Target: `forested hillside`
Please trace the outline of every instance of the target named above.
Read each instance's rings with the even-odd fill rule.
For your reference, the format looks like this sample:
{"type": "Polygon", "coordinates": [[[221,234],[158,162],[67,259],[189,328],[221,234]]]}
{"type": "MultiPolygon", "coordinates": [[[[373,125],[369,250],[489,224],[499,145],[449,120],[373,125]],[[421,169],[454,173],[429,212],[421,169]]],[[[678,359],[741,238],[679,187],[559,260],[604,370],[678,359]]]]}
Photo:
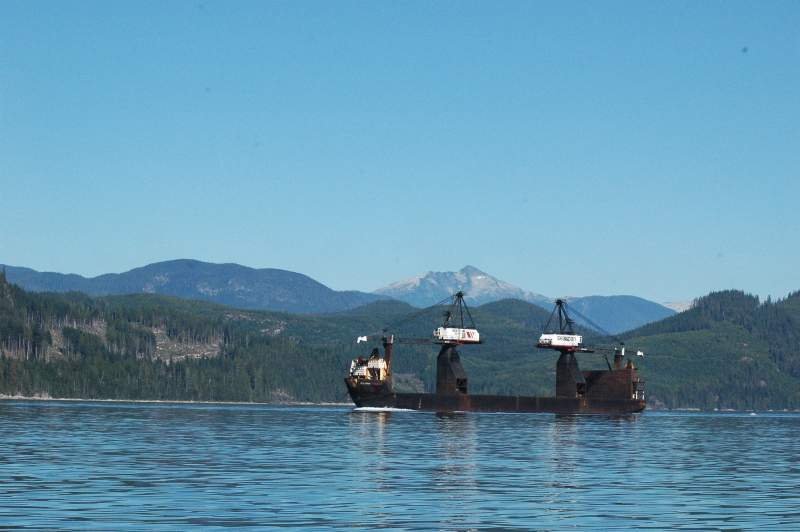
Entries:
{"type": "Polygon", "coordinates": [[[800,292],[795,292],[782,301],[760,303],[756,297],[737,291],[725,291],[710,294],[698,300],[690,310],[630,332],[626,336],[628,343],[644,349],[649,354],[642,363],[642,370],[647,375],[650,400],[674,407],[683,407],[755,409],[800,407],[800,292]]]}
{"type": "MultiPolygon", "coordinates": [[[[367,354],[377,343],[381,329],[388,328],[399,337],[395,359],[395,385],[402,390],[432,390],[436,345],[404,344],[403,339],[428,338],[441,319],[443,306],[419,310],[399,301],[380,301],[350,311],[321,316],[238,310],[215,304],[154,295],[116,296],[93,298],[77,293],[53,294],[28,293],[0,278],[0,394],[13,395],[89,398],[237,401],[347,401],[343,379],[352,357],[367,354]],[[355,337],[369,334],[372,341],[356,346],[355,337]]],[[[641,347],[649,353],[640,363],[652,404],[670,407],[731,408],[797,408],[800,404],[800,373],[798,369],[800,337],[800,294],[776,303],[759,304],[756,299],[737,292],[726,292],[701,298],[694,309],[640,329],[626,337],[629,346],[641,347]]],[[[532,348],[550,312],[516,299],[486,304],[471,311],[486,343],[461,349],[474,393],[552,394],[556,354],[532,348]]],[[[601,355],[579,355],[583,369],[604,367],[601,355]]],[[[604,339],[588,337],[587,343],[599,343],[604,339]]]]}
{"type": "MultiPolygon", "coordinates": [[[[93,299],[78,293],[60,294],[29,293],[4,281],[0,282],[0,393],[60,397],[262,401],[347,401],[343,379],[351,358],[368,353],[378,342],[380,330],[387,327],[399,337],[395,360],[396,383],[399,389],[432,390],[437,345],[404,344],[402,339],[429,338],[434,327],[440,323],[444,306],[419,310],[397,301],[380,301],[346,312],[320,316],[237,310],[214,304],[153,295],[112,296],[93,299]],[[371,334],[372,343],[356,346],[355,337],[371,334]]],[[[555,359],[552,354],[531,349],[549,313],[527,302],[508,300],[472,309],[487,343],[462,349],[474,392],[551,394],[555,359]]]]}
{"type": "Polygon", "coordinates": [[[344,398],[328,377],[341,371],[341,362],[348,354],[322,348],[312,349],[281,333],[287,322],[278,314],[258,314],[236,311],[213,304],[186,301],[160,296],[120,296],[92,299],[80,294],[30,294],[0,279],[0,393],[60,397],[100,398],[265,401],[288,399],[317,401],[344,398]]]}

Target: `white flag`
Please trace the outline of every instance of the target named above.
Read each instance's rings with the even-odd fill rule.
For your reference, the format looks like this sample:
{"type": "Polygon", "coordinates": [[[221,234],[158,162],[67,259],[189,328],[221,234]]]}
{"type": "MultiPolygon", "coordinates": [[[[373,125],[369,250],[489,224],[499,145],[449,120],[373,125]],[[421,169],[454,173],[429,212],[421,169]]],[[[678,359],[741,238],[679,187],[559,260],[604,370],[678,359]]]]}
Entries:
{"type": "Polygon", "coordinates": [[[368,341],[368,337],[366,336],[359,336],[357,339],[357,344],[360,344],[363,340],[363,342],[367,342],[368,341]]]}

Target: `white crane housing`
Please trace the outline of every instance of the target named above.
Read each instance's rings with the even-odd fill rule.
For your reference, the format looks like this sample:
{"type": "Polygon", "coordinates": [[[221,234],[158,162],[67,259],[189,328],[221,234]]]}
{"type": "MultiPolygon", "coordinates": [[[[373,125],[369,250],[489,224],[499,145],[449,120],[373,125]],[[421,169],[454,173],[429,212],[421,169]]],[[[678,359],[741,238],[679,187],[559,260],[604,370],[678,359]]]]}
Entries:
{"type": "Polygon", "coordinates": [[[551,333],[553,334],[542,334],[539,339],[538,347],[567,348],[577,348],[581,346],[582,342],[582,335],[551,333]]]}
{"type": "Polygon", "coordinates": [[[433,331],[433,335],[436,341],[444,343],[454,343],[463,344],[480,343],[480,335],[477,329],[469,328],[439,327],[433,331]]]}

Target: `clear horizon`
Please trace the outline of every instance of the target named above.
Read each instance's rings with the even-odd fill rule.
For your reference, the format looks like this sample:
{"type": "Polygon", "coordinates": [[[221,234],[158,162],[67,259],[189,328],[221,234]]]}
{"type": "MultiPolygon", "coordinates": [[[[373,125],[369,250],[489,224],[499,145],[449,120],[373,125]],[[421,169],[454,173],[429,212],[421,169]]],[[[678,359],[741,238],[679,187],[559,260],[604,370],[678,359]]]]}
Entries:
{"type": "Polygon", "coordinates": [[[718,289],[737,289],[775,299],[799,289],[800,191],[800,4],[796,2],[634,2],[594,3],[382,2],[145,2],[130,3],[3,2],[0,15],[0,263],[92,277],[177,258],[296,271],[336,289],[370,290],[429,271],[455,271],[469,264],[522,288],[547,295],[631,294],[659,302],[688,300],[718,289]]]}

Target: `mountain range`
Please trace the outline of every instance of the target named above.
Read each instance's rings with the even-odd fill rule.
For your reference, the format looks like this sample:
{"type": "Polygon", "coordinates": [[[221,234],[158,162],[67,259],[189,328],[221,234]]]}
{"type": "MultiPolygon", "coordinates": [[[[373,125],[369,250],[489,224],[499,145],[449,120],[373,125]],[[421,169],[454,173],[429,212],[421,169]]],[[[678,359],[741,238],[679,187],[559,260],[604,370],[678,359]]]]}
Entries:
{"type": "MultiPolygon", "coordinates": [[[[392,297],[418,307],[426,307],[434,304],[460,290],[465,292],[465,299],[469,304],[476,305],[507,299],[516,299],[532,303],[549,311],[553,308],[554,298],[526,290],[499,279],[473,266],[466,266],[457,272],[431,272],[391,284],[374,292],[380,295],[392,297]]],[[[614,296],[592,296],[567,298],[569,306],[575,311],[573,316],[578,322],[596,329],[616,334],[673,315],[675,311],[657,303],[634,296],[624,295],[614,296]]]]}
{"type": "MultiPolygon", "coordinates": [[[[22,267],[4,266],[8,280],[31,292],[80,292],[93,296],[151,293],[214,302],[241,309],[282,311],[305,314],[316,314],[346,311],[382,299],[396,299],[417,307],[426,307],[446,299],[458,290],[465,291],[468,304],[475,306],[506,299],[516,299],[532,303],[550,312],[554,298],[521,288],[497,278],[473,266],[467,266],[456,272],[432,272],[391,284],[372,293],[353,291],[336,291],[305,275],[285,270],[269,268],[255,269],[236,264],[217,264],[185,259],[154,263],[122,273],[112,273],[89,278],[78,275],[38,271],[22,267]]],[[[619,333],[672,315],[676,312],[654,302],[634,296],[590,296],[569,298],[569,304],[575,310],[577,322],[612,333],[619,333]]]]}
{"type": "Polygon", "coordinates": [[[256,269],[234,264],[217,264],[185,259],[150,264],[120,274],[106,274],[91,278],[78,275],[36,271],[28,268],[5,266],[7,279],[27,290],[38,292],[66,292],[75,291],[94,296],[146,293],[168,295],[187,299],[204,300],[244,309],[283,311],[297,313],[326,313],[351,309],[382,298],[383,296],[355,291],[336,291],[303,274],[272,268],[256,269]]]}

